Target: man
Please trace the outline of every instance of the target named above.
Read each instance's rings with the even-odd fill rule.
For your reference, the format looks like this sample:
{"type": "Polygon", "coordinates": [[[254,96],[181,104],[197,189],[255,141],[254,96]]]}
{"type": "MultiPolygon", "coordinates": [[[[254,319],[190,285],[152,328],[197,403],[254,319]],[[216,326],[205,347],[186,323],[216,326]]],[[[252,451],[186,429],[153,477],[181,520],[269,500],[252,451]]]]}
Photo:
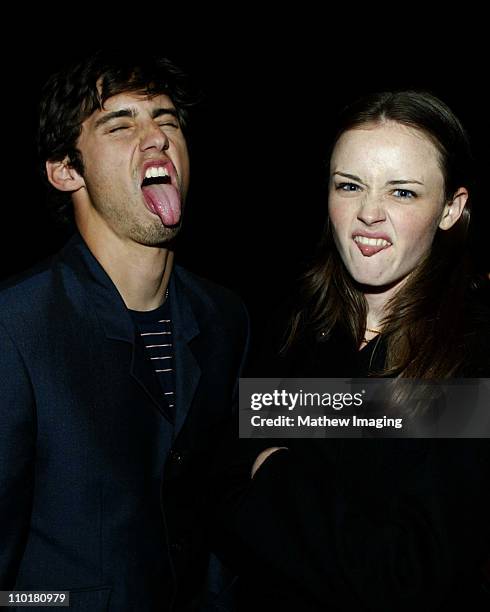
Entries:
{"type": "Polygon", "coordinates": [[[48,80],[41,105],[40,148],[50,186],[71,199],[77,233],[54,259],[2,288],[0,300],[0,590],[69,590],[71,610],[114,611],[197,610],[203,601],[209,557],[200,503],[206,493],[206,479],[215,449],[229,421],[248,336],[247,316],[240,301],[226,290],[198,278],[174,264],[174,239],[179,231],[189,180],[189,161],[183,129],[187,124],[188,104],[180,72],[167,59],[135,58],[100,52],[48,80]]]}

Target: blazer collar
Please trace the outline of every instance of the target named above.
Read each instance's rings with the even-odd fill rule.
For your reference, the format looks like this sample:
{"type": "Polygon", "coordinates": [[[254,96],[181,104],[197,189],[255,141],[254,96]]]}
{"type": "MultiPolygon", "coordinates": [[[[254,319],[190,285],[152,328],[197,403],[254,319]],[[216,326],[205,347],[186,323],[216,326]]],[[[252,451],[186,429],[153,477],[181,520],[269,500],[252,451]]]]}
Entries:
{"type": "MultiPolygon", "coordinates": [[[[170,420],[168,406],[162,395],[158,380],[144,359],[144,352],[139,338],[137,339],[134,323],[118,290],[106,272],[77,232],[69,241],[61,252],[61,260],[70,267],[86,290],[107,338],[131,343],[133,348],[131,368],[131,374],[150,396],[164,416],[170,420]]],[[[171,314],[174,338],[174,360],[176,372],[176,401],[175,436],[179,432],[188,413],[200,379],[201,371],[198,361],[189,344],[200,332],[198,322],[192,305],[191,294],[178,265],[175,266],[171,274],[169,287],[171,314]]]]}
{"type": "Polygon", "coordinates": [[[180,268],[176,265],[171,277],[169,294],[171,294],[171,315],[174,338],[174,350],[175,380],[176,387],[175,391],[176,405],[175,436],[179,433],[190,409],[201,375],[201,369],[196,355],[192,348],[192,341],[200,332],[197,319],[191,305],[189,292],[180,273],[180,268]]]}
{"type": "Polygon", "coordinates": [[[68,242],[61,253],[61,260],[68,265],[75,274],[76,278],[88,295],[91,304],[95,309],[106,336],[111,339],[134,343],[135,335],[135,329],[131,317],[121,296],[115,285],[102,266],[89,249],[80,234],[76,232],[68,242]]]}

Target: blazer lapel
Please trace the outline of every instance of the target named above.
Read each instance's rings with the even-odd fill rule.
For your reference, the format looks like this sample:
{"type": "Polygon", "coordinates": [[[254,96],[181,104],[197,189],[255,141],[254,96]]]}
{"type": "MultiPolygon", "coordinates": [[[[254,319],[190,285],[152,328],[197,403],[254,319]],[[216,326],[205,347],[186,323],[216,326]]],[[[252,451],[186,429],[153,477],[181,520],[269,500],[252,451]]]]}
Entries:
{"type": "Polygon", "coordinates": [[[171,311],[174,339],[174,347],[176,394],[175,401],[176,411],[174,436],[176,437],[180,431],[187,416],[197,389],[201,374],[201,369],[194,353],[191,348],[192,341],[200,332],[196,317],[192,308],[186,287],[183,281],[179,276],[178,266],[173,272],[170,284],[170,291],[172,295],[171,304],[171,311]]]}
{"type": "Polygon", "coordinates": [[[147,359],[143,342],[140,336],[136,333],[134,324],[121,296],[116,287],[101,265],[88,248],[79,234],[75,234],[64,249],[63,257],[79,275],[83,276],[83,282],[89,294],[91,303],[95,308],[100,322],[108,339],[126,342],[132,345],[132,356],[130,370],[130,374],[154,403],[163,416],[173,423],[170,410],[164,397],[158,380],[147,359]]]}

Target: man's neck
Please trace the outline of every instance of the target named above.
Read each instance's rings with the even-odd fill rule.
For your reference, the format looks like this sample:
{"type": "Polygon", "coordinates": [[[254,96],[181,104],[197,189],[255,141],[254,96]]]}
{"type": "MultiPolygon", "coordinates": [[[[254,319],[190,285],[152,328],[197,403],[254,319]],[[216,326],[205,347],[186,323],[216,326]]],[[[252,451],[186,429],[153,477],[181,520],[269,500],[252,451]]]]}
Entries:
{"type": "Polygon", "coordinates": [[[163,302],[173,266],[174,252],[166,248],[146,246],[127,239],[123,240],[111,232],[95,233],[86,232],[79,226],[79,231],[90,250],[102,266],[115,285],[128,308],[137,311],[149,311],[158,308],[163,302]]]}

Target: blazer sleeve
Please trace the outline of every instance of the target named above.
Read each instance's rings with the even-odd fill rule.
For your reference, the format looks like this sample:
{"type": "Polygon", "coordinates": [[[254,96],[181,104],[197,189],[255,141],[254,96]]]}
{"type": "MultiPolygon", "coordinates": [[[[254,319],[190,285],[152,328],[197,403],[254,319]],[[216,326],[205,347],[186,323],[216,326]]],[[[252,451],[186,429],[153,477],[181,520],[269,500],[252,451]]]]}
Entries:
{"type": "Polygon", "coordinates": [[[257,581],[267,584],[268,572],[278,584],[289,585],[326,609],[375,609],[381,612],[435,609],[452,587],[453,581],[475,570],[488,552],[490,533],[490,503],[488,490],[490,455],[487,440],[457,441],[465,443],[460,447],[445,444],[421,458],[414,457],[414,469],[398,475],[396,468],[390,474],[394,482],[373,484],[371,493],[359,492],[355,480],[345,481],[328,462],[314,464],[292,451],[279,451],[270,456],[258,470],[253,481],[246,481],[244,471],[239,484],[236,473],[221,492],[215,523],[222,555],[251,585],[257,581]]]}
{"type": "Polygon", "coordinates": [[[22,357],[4,326],[0,322],[0,590],[8,590],[14,587],[28,532],[31,508],[34,477],[34,455],[35,433],[34,400],[31,386],[22,357]]]}

